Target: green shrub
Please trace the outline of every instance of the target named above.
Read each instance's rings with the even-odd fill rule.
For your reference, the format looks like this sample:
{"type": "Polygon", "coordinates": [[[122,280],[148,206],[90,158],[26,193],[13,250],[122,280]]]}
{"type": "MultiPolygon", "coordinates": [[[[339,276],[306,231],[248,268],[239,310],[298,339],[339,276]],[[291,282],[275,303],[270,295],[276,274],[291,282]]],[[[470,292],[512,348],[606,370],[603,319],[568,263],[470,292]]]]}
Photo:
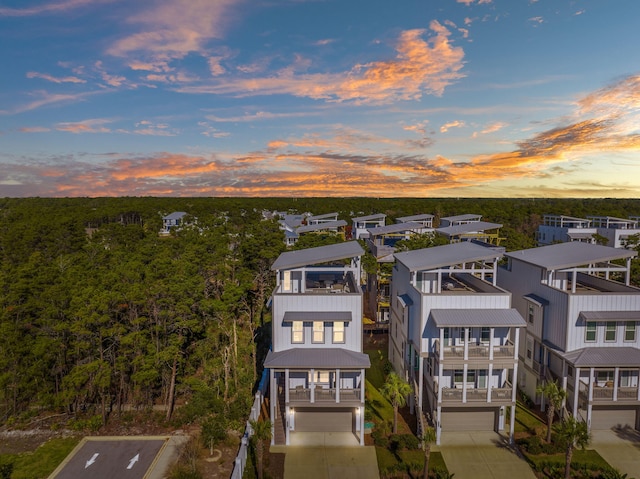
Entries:
{"type": "Polygon", "coordinates": [[[406,449],[411,450],[416,450],[420,448],[420,443],[418,438],[412,434],[392,434],[389,439],[390,447],[394,451],[406,449]]]}

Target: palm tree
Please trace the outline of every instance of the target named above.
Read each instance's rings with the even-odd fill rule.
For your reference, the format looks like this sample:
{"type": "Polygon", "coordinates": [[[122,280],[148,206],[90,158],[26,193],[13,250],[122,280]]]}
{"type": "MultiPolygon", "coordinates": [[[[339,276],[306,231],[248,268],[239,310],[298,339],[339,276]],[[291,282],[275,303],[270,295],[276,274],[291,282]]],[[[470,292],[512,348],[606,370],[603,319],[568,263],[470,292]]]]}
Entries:
{"type": "Polygon", "coordinates": [[[558,441],[565,449],[565,479],[570,479],[570,469],[573,452],[576,447],[583,449],[590,443],[590,436],[585,422],[579,421],[572,416],[568,416],[560,423],[556,425],[555,429],[558,436],[558,441]]]}
{"type": "Polygon", "coordinates": [[[425,459],[423,473],[423,479],[428,479],[429,461],[430,460],[431,444],[436,441],[436,433],[434,428],[427,425],[425,425],[425,430],[420,438],[423,444],[425,459]]]}
{"type": "Polygon", "coordinates": [[[548,402],[546,411],[547,417],[547,436],[546,441],[551,443],[551,434],[555,411],[559,411],[567,394],[565,390],[559,387],[555,381],[547,381],[542,385],[538,386],[536,392],[545,396],[548,402]]]}
{"type": "Polygon", "coordinates": [[[271,438],[271,421],[267,420],[262,421],[258,420],[250,420],[250,424],[253,431],[253,437],[257,461],[257,469],[258,479],[262,479],[263,475],[263,457],[264,453],[263,446],[264,441],[271,438]]]}
{"type": "Polygon", "coordinates": [[[397,434],[397,422],[398,408],[406,405],[406,396],[412,392],[412,388],[406,381],[402,379],[395,373],[391,372],[388,376],[380,391],[385,398],[390,402],[393,407],[394,413],[393,428],[392,432],[397,434]]]}

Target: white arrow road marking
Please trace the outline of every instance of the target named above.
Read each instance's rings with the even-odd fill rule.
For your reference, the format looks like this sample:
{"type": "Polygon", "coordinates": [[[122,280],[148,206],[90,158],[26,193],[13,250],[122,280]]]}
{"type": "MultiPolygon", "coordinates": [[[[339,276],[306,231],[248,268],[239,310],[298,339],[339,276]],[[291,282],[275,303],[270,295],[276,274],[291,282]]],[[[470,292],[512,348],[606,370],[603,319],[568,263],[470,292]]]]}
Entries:
{"type": "Polygon", "coordinates": [[[87,468],[96,462],[96,460],[99,455],[99,453],[94,453],[92,457],[85,463],[85,469],[87,468]]]}
{"type": "Polygon", "coordinates": [[[139,454],[136,454],[130,461],[128,467],[127,465],[127,469],[132,469],[134,465],[138,460],[139,462],[139,454]]]}

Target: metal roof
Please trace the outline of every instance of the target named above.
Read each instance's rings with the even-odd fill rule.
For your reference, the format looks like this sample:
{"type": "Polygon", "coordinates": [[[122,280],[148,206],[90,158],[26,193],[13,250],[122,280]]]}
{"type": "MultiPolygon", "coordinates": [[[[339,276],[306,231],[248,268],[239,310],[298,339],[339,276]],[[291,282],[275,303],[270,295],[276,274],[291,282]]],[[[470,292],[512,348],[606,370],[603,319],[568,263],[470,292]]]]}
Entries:
{"type": "Polygon", "coordinates": [[[607,366],[632,367],[637,368],[640,363],[640,349],[631,347],[589,347],[562,354],[565,359],[577,367],[598,367],[607,366]]]}
{"type": "Polygon", "coordinates": [[[581,311],[579,316],[586,321],[596,321],[600,320],[607,321],[635,321],[640,320],[640,311],[581,311]]]}
{"type": "Polygon", "coordinates": [[[278,352],[269,351],[264,363],[264,368],[287,368],[298,369],[321,368],[369,368],[371,364],[368,355],[354,351],[338,348],[293,348],[284,351],[278,352]]]}
{"type": "Polygon", "coordinates": [[[352,218],[353,221],[364,221],[373,220],[384,219],[386,218],[386,214],[375,214],[359,217],[352,218]]]}
{"type": "Polygon", "coordinates": [[[302,233],[315,231],[319,231],[327,229],[334,228],[343,227],[347,225],[347,222],[343,220],[334,221],[316,224],[300,226],[296,230],[297,233],[302,233]]]}
{"type": "Polygon", "coordinates": [[[583,239],[592,238],[595,233],[596,229],[594,228],[589,228],[593,230],[592,232],[585,232],[579,231],[581,232],[576,232],[572,231],[566,233],[570,238],[583,239]]]}
{"type": "Polygon", "coordinates": [[[430,313],[437,327],[507,327],[511,326],[518,327],[522,327],[526,326],[526,322],[518,312],[514,309],[433,309],[430,313]]]}
{"type": "Polygon", "coordinates": [[[471,214],[463,214],[461,215],[446,217],[441,218],[441,220],[446,220],[450,222],[461,221],[467,221],[472,220],[476,218],[480,219],[483,215],[471,214]]]}
{"type": "Polygon", "coordinates": [[[460,234],[482,232],[486,230],[500,228],[504,225],[500,224],[480,221],[470,223],[445,227],[436,229],[437,232],[448,236],[454,236],[460,234]]]}
{"type": "Polygon", "coordinates": [[[375,236],[392,233],[402,232],[410,230],[420,229],[424,228],[424,225],[414,222],[406,222],[404,223],[398,223],[377,227],[367,229],[371,236],[375,236]]]}
{"type": "Polygon", "coordinates": [[[271,268],[274,271],[284,269],[289,269],[333,261],[361,256],[365,252],[357,241],[351,241],[300,250],[284,252],[276,259],[271,268]]]}
{"type": "Polygon", "coordinates": [[[330,218],[337,217],[338,213],[334,212],[333,213],[329,213],[311,216],[307,218],[308,223],[309,222],[317,220],[326,219],[330,218]]]}
{"type": "Polygon", "coordinates": [[[637,256],[637,252],[633,250],[629,250],[581,242],[570,242],[566,243],[561,243],[529,249],[506,253],[505,256],[551,270],[582,266],[590,264],[609,261],[619,259],[629,258],[637,256]]]}
{"type": "Polygon", "coordinates": [[[403,264],[411,271],[430,270],[467,262],[490,260],[501,257],[504,252],[504,248],[500,247],[489,247],[470,242],[461,242],[452,244],[398,253],[394,255],[397,261],[403,264]]]}
{"type": "Polygon", "coordinates": [[[435,215],[429,214],[416,214],[418,215],[413,215],[409,216],[401,217],[396,218],[396,221],[402,222],[406,222],[417,221],[427,219],[433,219],[435,215]]]}
{"type": "Polygon", "coordinates": [[[302,311],[304,312],[287,311],[284,315],[283,322],[304,321],[316,321],[339,322],[348,322],[352,321],[352,314],[350,311],[320,312],[302,311]]]}
{"type": "Polygon", "coordinates": [[[536,304],[541,307],[544,306],[548,305],[550,303],[545,299],[540,297],[534,294],[529,294],[524,296],[524,300],[525,299],[536,304]]]}
{"type": "Polygon", "coordinates": [[[163,217],[164,220],[169,220],[180,219],[186,215],[188,214],[185,212],[173,212],[168,215],[163,217]]]}

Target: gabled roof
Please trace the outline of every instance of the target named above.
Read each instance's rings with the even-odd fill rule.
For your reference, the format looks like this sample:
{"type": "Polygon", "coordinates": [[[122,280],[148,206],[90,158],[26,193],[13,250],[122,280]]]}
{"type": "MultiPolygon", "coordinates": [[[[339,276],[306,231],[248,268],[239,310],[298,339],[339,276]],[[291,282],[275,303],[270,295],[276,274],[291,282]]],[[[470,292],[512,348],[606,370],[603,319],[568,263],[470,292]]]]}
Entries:
{"type": "Polygon", "coordinates": [[[183,218],[183,217],[188,214],[185,212],[173,212],[168,215],[163,217],[163,220],[175,220],[183,218]]]}
{"type": "Polygon", "coordinates": [[[371,236],[376,236],[386,234],[415,230],[425,228],[422,224],[414,222],[406,222],[404,223],[398,223],[382,226],[367,229],[371,236]]]}
{"type": "Polygon", "coordinates": [[[315,231],[319,231],[332,228],[337,228],[346,226],[347,222],[343,220],[334,221],[316,224],[300,226],[296,230],[297,233],[302,233],[315,231]]]}
{"type": "Polygon", "coordinates": [[[562,354],[565,359],[577,367],[597,367],[608,366],[631,367],[637,368],[640,363],[640,349],[631,347],[589,347],[562,354]]]}
{"type": "Polygon", "coordinates": [[[435,215],[429,214],[416,214],[418,215],[414,215],[402,217],[395,218],[397,222],[405,222],[418,221],[428,219],[433,219],[435,215]]]}
{"type": "Polygon", "coordinates": [[[295,369],[324,368],[370,368],[370,360],[368,355],[354,351],[338,348],[294,348],[278,352],[269,351],[264,362],[264,368],[291,368],[295,369]]]}
{"type": "Polygon", "coordinates": [[[518,312],[514,309],[433,309],[430,313],[435,325],[439,327],[521,327],[526,326],[526,322],[518,312]]]}
{"type": "Polygon", "coordinates": [[[581,242],[569,242],[567,243],[561,243],[529,249],[506,253],[505,256],[550,270],[554,270],[582,266],[595,263],[605,262],[618,259],[631,258],[637,256],[637,252],[633,250],[629,250],[581,242]]]}
{"type": "Polygon", "coordinates": [[[364,251],[357,241],[352,241],[300,250],[285,252],[280,255],[273,264],[271,268],[273,271],[285,269],[289,269],[311,265],[326,263],[328,262],[357,257],[363,255],[364,251]]]}
{"type": "Polygon", "coordinates": [[[386,214],[379,213],[381,214],[374,214],[366,216],[352,218],[353,222],[359,221],[364,221],[386,219],[386,214]]]}
{"type": "Polygon", "coordinates": [[[411,271],[417,271],[430,270],[467,262],[480,261],[487,261],[502,257],[505,250],[501,247],[489,247],[470,242],[462,242],[458,243],[398,253],[394,255],[397,261],[407,267],[411,271]]]}
{"type": "Polygon", "coordinates": [[[480,221],[470,223],[445,227],[436,229],[438,233],[448,236],[452,236],[469,233],[483,232],[487,230],[500,228],[504,225],[500,224],[480,221]]]}

